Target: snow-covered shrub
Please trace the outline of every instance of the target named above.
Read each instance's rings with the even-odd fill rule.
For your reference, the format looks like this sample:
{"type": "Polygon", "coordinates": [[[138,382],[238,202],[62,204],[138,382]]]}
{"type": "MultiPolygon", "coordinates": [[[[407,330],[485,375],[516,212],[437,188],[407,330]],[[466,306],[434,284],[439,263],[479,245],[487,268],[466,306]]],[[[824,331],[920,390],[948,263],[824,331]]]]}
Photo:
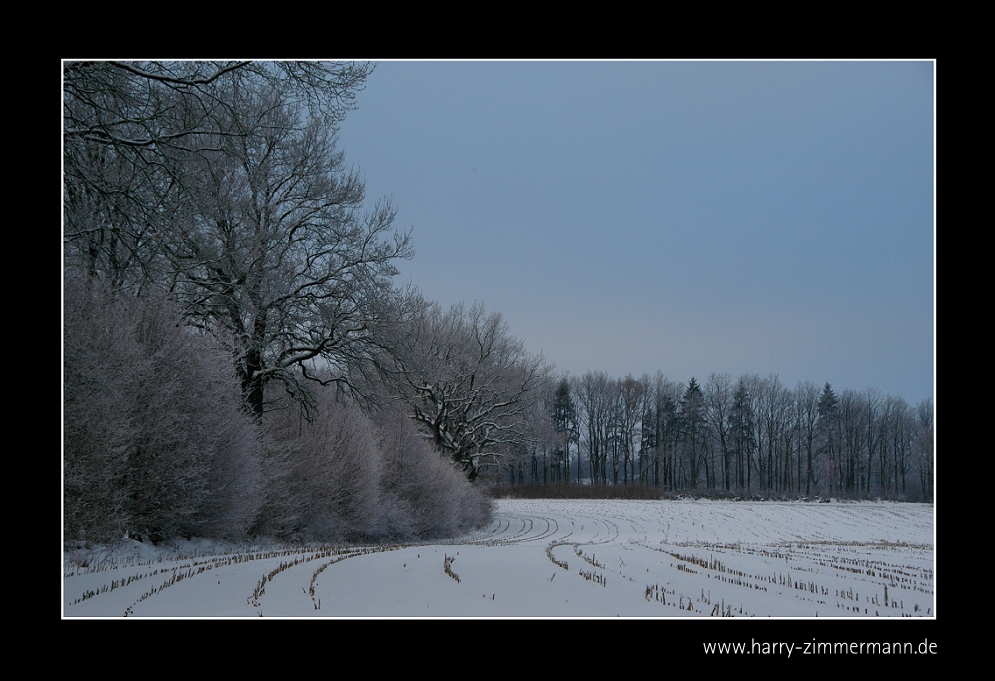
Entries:
{"type": "Polygon", "coordinates": [[[64,538],[103,541],[127,535],[156,540],[180,535],[243,536],[256,514],[259,447],[255,425],[242,408],[241,392],[229,358],[211,339],[186,327],[178,311],[162,297],[135,298],[67,271],[64,306],[64,538]]]}
{"type": "Polygon", "coordinates": [[[264,423],[272,442],[265,466],[267,483],[266,501],[253,532],[290,539],[328,541],[351,540],[375,541],[408,540],[454,536],[490,521],[490,501],[428,443],[404,416],[390,412],[376,412],[372,418],[355,403],[330,391],[317,391],[318,410],[310,421],[294,408],[268,413],[264,423]]]}
{"type": "Polygon", "coordinates": [[[382,432],[383,464],[384,468],[382,482],[386,496],[395,500],[396,505],[406,513],[406,522],[403,527],[398,524],[397,531],[405,531],[410,538],[424,539],[453,536],[482,525],[490,520],[491,501],[428,442],[416,429],[409,419],[398,414],[383,416],[382,432]]]}
{"type": "Polygon", "coordinates": [[[328,392],[319,394],[319,410],[312,420],[307,420],[294,408],[267,414],[265,425],[273,441],[268,466],[274,473],[256,529],[257,533],[292,538],[327,541],[378,536],[383,532],[382,515],[379,505],[379,451],[372,424],[357,406],[328,392]]]}
{"type": "Polygon", "coordinates": [[[126,304],[113,299],[105,292],[71,279],[67,276],[64,310],[63,423],[63,461],[64,533],[67,540],[101,541],[121,537],[128,528],[128,497],[126,484],[129,446],[138,438],[137,425],[128,414],[128,398],[134,375],[147,373],[147,364],[134,334],[121,333],[120,329],[130,312],[126,304]]]}

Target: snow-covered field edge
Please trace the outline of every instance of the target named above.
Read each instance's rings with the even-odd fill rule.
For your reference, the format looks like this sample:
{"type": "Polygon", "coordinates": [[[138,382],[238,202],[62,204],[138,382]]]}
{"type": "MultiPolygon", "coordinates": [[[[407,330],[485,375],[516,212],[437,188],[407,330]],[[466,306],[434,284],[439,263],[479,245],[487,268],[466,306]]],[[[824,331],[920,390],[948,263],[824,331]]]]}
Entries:
{"type": "Polygon", "coordinates": [[[935,618],[935,529],[933,505],[890,502],[841,503],[692,501],[496,500],[494,522],[476,533],[444,542],[374,546],[290,546],[274,542],[240,546],[205,540],[180,541],[156,547],[125,539],[111,546],[63,550],[63,618],[173,617],[263,618],[617,618],[935,618]]]}

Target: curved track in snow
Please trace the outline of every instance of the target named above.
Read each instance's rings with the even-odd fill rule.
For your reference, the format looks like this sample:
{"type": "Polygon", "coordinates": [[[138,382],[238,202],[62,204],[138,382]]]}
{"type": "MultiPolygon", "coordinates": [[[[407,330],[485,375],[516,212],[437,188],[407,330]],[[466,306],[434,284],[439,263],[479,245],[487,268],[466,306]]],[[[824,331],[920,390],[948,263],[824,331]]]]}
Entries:
{"type": "Polygon", "coordinates": [[[832,504],[759,502],[499,500],[491,525],[471,535],[441,543],[335,547],[329,546],[212,552],[210,545],[183,554],[155,553],[134,543],[132,554],[94,552],[87,564],[67,562],[63,582],[64,616],[300,617],[575,616],[685,617],[690,616],[777,616],[794,617],[935,616],[933,577],[933,507],[919,504],[877,503],[832,504]]]}

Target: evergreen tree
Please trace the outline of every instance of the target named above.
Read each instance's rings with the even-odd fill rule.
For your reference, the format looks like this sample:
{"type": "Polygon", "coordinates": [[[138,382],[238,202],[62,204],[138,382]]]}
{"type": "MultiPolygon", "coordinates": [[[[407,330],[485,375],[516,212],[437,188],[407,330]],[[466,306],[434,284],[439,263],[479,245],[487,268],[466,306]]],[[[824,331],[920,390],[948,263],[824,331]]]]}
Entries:
{"type": "Polygon", "coordinates": [[[735,459],[737,486],[742,489],[749,489],[751,482],[751,458],[756,445],[756,439],[754,435],[754,415],[751,402],[751,397],[747,389],[746,381],[741,377],[738,382],[734,396],[731,414],[731,436],[735,459]]]}
{"type": "Polygon", "coordinates": [[[555,392],[552,413],[552,418],[555,430],[563,440],[563,454],[565,481],[569,483],[570,444],[579,438],[579,429],[577,409],[572,396],[568,379],[564,376],[558,384],[555,392]]]}
{"type": "Polygon", "coordinates": [[[838,454],[839,400],[828,381],[824,387],[819,400],[818,411],[819,418],[817,426],[818,440],[818,452],[832,466],[838,454]]]}
{"type": "Polygon", "coordinates": [[[692,488],[696,488],[699,476],[704,463],[707,444],[707,424],[706,405],[703,393],[695,378],[692,378],[681,400],[680,407],[682,442],[689,475],[688,482],[692,488]]]}

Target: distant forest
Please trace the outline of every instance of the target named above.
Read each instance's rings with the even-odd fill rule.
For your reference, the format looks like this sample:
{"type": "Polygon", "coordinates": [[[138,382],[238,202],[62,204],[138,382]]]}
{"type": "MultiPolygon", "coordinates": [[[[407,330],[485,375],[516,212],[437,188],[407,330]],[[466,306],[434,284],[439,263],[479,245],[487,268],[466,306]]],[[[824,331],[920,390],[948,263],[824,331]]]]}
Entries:
{"type": "Polygon", "coordinates": [[[901,397],[885,396],[875,389],[836,392],[828,383],[821,388],[810,382],[799,383],[793,390],[783,385],[777,376],[742,375],[735,380],[727,374],[712,374],[702,386],[693,378],[686,385],[669,380],[660,373],[653,377],[615,379],[602,372],[589,372],[579,377],[563,377],[542,397],[547,416],[534,443],[504,463],[503,483],[561,484],[573,481],[602,486],[639,485],[667,491],[730,497],[837,497],[932,501],[934,488],[933,409],[929,398],[912,407],[901,397]]]}
{"type": "Polygon", "coordinates": [[[489,486],[527,483],[771,495],[933,499],[932,403],[912,407],[899,398],[804,384],[790,390],[773,377],[711,375],[705,384],[678,385],[662,376],[614,379],[597,372],[567,379],[513,336],[500,314],[478,304],[444,307],[395,282],[398,262],[414,256],[409,234],[394,228],[395,209],[384,199],[367,206],[364,183],[337,148],[337,132],[373,68],[370,64],[302,62],[68,62],[63,65],[63,514],[66,541],[104,541],[125,536],[156,541],[177,536],[272,536],[305,540],[423,538],[453,535],[490,521],[489,486]]]}

